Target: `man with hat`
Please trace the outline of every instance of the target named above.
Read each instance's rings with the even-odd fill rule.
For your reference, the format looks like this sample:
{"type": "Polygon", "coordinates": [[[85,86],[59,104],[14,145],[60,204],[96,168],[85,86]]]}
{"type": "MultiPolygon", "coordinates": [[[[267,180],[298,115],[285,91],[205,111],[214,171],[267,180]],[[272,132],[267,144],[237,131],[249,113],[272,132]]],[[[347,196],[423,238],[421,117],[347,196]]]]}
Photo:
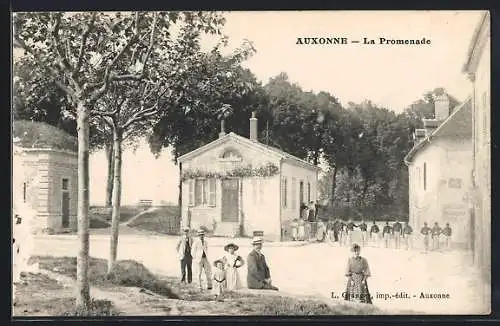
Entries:
{"type": "Polygon", "coordinates": [[[269,268],[266,262],[265,257],[261,252],[263,241],[262,237],[254,237],[252,241],[253,249],[248,255],[247,264],[248,268],[247,279],[247,285],[249,289],[265,289],[278,290],[278,288],[272,285],[269,268]]]}
{"type": "Polygon", "coordinates": [[[189,233],[190,230],[189,227],[183,227],[182,230],[183,233],[179,239],[176,246],[176,250],[181,263],[181,276],[182,274],[181,282],[184,283],[186,282],[186,268],[187,270],[187,282],[190,283],[192,282],[192,259],[191,250],[193,243],[193,241],[189,233]]]}
{"type": "Polygon", "coordinates": [[[201,282],[202,270],[205,271],[207,287],[211,291],[212,287],[211,268],[208,259],[208,246],[207,241],[205,238],[205,232],[201,227],[197,232],[198,238],[194,240],[191,252],[193,258],[193,262],[196,268],[199,282],[200,290],[202,287],[202,280],[201,282]]]}

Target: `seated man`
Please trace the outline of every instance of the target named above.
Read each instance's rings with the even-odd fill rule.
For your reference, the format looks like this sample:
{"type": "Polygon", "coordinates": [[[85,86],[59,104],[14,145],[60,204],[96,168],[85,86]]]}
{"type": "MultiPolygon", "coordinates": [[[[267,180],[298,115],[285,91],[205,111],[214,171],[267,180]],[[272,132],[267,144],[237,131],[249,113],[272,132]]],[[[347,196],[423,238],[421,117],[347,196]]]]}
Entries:
{"type": "Polygon", "coordinates": [[[272,285],[270,276],[270,272],[264,256],[261,252],[263,241],[262,237],[254,237],[252,244],[254,249],[249,253],[247,261],[248,270],[247,279],[247,285],[249,289],[265,289],[278,290],[278,288],[272,285]]]}

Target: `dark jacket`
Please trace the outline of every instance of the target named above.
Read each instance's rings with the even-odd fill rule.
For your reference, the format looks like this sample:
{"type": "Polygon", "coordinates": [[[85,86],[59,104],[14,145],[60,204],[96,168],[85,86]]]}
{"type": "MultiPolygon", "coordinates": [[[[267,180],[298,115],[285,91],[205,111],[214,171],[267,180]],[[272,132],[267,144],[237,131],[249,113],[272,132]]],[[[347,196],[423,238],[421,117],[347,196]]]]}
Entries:
{"type": "Polygon", "coordinates": [[[270,277],[270,272],[267,264],[264,255],[258,253],[253,249],[249,254],[247,260],[248,271],[247,278],[247,287],[250,289],[262,289],[265,285],[264,280],[270,277]]]}
{"type": "Polygon", "coordinates": [[[371,226],[370,233],[378,233],[379,231],[379,227],[375,224],[374,224],[371,226]]]}

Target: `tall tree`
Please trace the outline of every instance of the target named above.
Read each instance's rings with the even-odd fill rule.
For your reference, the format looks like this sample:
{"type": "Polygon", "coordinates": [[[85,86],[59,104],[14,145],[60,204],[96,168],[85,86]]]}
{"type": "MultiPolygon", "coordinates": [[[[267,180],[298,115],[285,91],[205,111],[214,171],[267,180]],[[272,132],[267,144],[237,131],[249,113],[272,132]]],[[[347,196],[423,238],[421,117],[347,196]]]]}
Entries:
{"type": "Polygon", "coordinates": [[[224,23],[223,17],[214,12],[200,13],[158,12],[118,12],[114,13],[98,12],[74,13],[52,12],[50,13],[17,13],[14,17],[14,39],[24,50],[27,56],[50,75],[56,84],[70,99],[77,116],[78,144],[78,232],[80,247],[77,259],[77,304],[88,310],[90,303],[88,276],[89,235],[88,231],[89,225],[88,213],[89,203],[89,120],[96,101],[106,94],[111,84],[126,81],[139,81],[145,79],[154,70],[161,61],[177,54],[177,47],[191,44],[189,39],[181,39],[177,42],[175,34],[171,33],[170,27],[178,21],[190,26],[196,26],[197,30],[209,33],[220,33],[219,26],[224,23]]]}

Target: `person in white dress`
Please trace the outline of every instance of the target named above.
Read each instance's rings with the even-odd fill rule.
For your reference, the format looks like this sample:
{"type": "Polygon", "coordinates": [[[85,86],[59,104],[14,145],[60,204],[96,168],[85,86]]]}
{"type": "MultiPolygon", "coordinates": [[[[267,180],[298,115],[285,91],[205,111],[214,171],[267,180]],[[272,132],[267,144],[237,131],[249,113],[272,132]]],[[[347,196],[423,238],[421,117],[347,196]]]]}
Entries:
{"type": "Polygon", "coordinates": [[[221,259],[216,259],[218,260],[214,261],[214,265],[215,269],[212,275],[213,279],[213,286],[212,290],[217,301],[223,301],[223,295],[227,287],[227,283],[226,272],[224,269],[224,261],[221,259]]]}
{"type": "Polygon", "coordinates": [[[223,256],[224,268],[226,272],[227,289],[230,291],[234,291],[239,289],[242,287],[239,273],[238,269],[245,264],[243,258],[235,253],[238,250],[239,246],[233,243],[228,243],[223,249],[228,253],[223,256]]]}

